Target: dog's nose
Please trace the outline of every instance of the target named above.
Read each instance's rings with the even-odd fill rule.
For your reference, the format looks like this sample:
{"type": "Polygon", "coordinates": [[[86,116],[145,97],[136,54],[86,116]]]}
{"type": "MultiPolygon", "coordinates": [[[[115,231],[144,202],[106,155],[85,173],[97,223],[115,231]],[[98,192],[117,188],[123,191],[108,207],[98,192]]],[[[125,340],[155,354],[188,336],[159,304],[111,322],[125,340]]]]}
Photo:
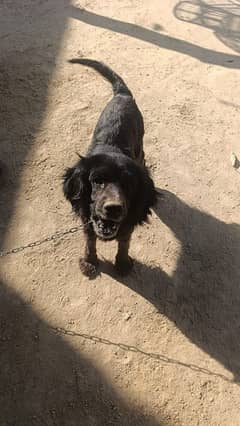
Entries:
{"type": "Polygon", "coordinates": [[[108,218],[115,219],[117,219],[122,216],[123,212],[123,206],[120,204],[114,203],[110,203],[108,202],[104,204],[104,210],[108,218]]]}

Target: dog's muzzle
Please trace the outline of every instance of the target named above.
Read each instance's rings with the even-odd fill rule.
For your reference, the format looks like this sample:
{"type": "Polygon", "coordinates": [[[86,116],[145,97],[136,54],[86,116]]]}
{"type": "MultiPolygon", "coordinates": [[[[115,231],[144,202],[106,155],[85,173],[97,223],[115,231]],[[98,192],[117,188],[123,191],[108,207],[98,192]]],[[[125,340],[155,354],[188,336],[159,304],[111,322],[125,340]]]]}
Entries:
{"type": "Polygon", "coordinates": [[[94,230],[96,234],[100,239],[107,240],[111,240],[115,238],[118,232],[121,223],[126,214],[126,210],[125,210],[124,206],[118,203],[114,203],[106,202],[101,209],[101,213],[97,212],[94,216],[93,214],[92,219],[94,230]]]}
{"type": "Polygon", "coordinates": [[[113,184],[108,184],[105,188],[103,195],[97,202],[92,204],[92,221],[94,230],[97,236],[98,237],[103,240],[113,240],[117,235],[120,225],[127,214],[127,208],[126,201],[123,195],[117,187],[113,184]]]}

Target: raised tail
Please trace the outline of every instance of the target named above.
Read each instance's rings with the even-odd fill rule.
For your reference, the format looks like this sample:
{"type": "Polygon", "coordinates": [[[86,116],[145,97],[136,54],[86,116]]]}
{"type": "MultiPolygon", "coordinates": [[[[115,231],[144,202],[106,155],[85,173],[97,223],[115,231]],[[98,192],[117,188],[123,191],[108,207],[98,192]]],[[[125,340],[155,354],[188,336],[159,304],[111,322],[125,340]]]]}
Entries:
{"type": "Polygon", "coordinates": [[[72,59],[68,61],[71,63],[76,64],[80,64],[86,66],[88,66],[94,69],[98,72],[106,79],[112,84],[113,90],[114,95],[121,94],[132,96],[132,94],[123,80],[123,79],[110,68],[106,65],[105,64],[98,61],[85,58],[75,58],[77,59],[72,59]]]}

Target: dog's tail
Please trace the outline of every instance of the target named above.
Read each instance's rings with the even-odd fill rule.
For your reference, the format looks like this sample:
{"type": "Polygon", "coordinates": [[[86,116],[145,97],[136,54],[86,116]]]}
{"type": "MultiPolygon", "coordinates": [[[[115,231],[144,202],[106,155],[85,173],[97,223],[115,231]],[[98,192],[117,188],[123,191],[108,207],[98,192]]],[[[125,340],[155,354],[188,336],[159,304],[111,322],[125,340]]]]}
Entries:
{"type": "Polygon", "coordinates": [[[97,71],[106,79],[112,84],[113,90],[114,95],[121,94],[132,96],[132,94],[123,80],[123,79],[110,68],[106,65],[105,64],[95,60],[83,58],[75,58],[77,59],[72,59],[68,61],[71,63],[76,64],[80,64],[82,65],[91,67],[97,71]]]}

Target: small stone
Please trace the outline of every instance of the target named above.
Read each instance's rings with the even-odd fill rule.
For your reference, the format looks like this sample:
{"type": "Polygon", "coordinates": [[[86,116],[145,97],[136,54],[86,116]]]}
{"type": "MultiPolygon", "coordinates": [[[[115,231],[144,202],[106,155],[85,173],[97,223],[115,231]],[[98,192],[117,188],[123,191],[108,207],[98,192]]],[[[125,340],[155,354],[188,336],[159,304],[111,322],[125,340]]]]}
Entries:
{"type": "Polygon", "coordinates": [[[231,156],[231,163],[234,168],[237,169],[240,167],[240,162],[237,157],[235,153],[232,153],[231,156]]]}
{"type": "Polygon", "coordinates": [[[131,318],[132,314],[133,313],[126,313],[126,315],[125,313],[123,317],[125,321],[127,321],[131,318]]]}

